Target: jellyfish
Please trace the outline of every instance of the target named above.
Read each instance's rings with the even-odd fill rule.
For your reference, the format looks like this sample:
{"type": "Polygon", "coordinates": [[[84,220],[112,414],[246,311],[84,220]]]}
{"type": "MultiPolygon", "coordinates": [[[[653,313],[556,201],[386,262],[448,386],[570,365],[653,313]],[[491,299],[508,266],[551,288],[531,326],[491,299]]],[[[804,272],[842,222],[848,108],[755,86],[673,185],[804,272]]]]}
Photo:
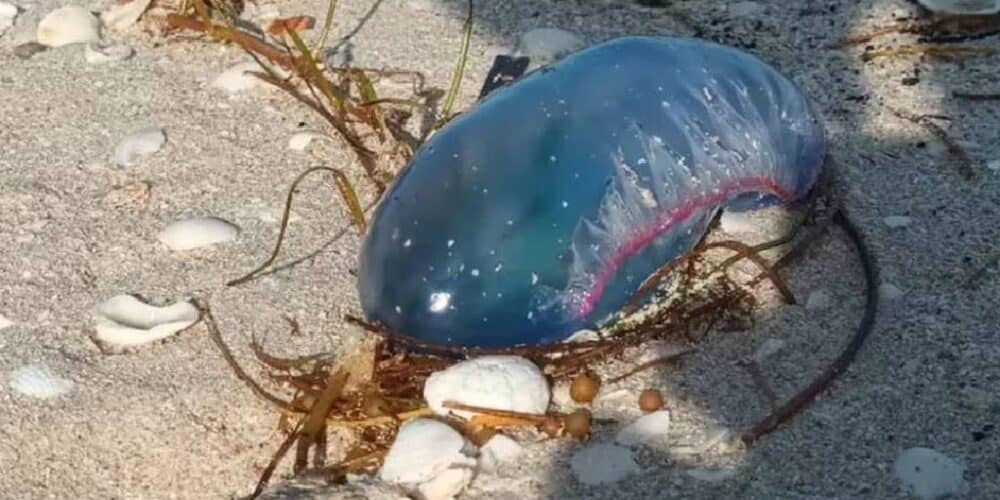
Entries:
{"type": "Polygon", "coordinates": [[[824,132],[813,107],[794,83],[750,53],[702,40],[651,36],[617,38],[586,48],[497,90],[445,126],[420,147],[385,194],[362,243],[357,281],[364,316],[391,329],[431,343],[498,348],[519,345],[541,345],[563,340],[578,330],[608,324],[652,272],[693,250],[720,209],[742,211],[793,202],[807,194],[817,180],[825,155],[824,132]]]}

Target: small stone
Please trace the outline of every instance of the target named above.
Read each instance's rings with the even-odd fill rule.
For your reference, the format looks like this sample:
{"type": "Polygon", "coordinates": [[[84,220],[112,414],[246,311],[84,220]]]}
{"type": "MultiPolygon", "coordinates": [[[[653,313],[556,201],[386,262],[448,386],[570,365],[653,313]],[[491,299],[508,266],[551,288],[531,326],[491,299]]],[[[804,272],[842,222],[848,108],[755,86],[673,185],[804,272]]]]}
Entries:
{"type": "Polygon", "coordinates": [[[434,373],[426,380],[423,395],[433,412],[439,415],[454,415],[468,419],[474,416],[474,412],[450,409],[443,406],[444,402],[450,400],[467,405],[492,409],[538,414],[545,414],[550,401],[550,389],[547,381],[537,366],[529,360],[515,356],[498,355],[475,358],[455,364],[445,370],[434,373]]]}
{"type": "Polygon", "coordinates": [[[113,154],[112,159],[113,163],[120,167],[125,167],[133,165],[140,158],[152,154],[160,150],[166,142],[167,138],[162,128],[154,126],[150,126],[136,130],[126,135],[117,145],[113,154]]]}
{"type": "Polygon", "coordinates": [[[522,454],[524,450],[522,446],[514,440],[503,434],[496,434],[479,449],[480,459],[479,465],[482,469],[488,471],[496,471],[504,464],[513,462],[522,454]]]}
{"type": "Polygon", "coordinates": [[[670,412],[665,410],[660,410],[644,415],[626,427],[620,430],[617,435],[615,440],[618,444],[629,447],[641,444],[646,444],[665,439],[670,428],[671,418],[670,412]]]}
{"type": "Polygon", "coordinates": [[[13,54],[20,59],[25,60],[29,59],[35,55],[48,49],[48,47],[37,42],[27,42],[16,46],[13,50],[13,54]]]}
{"type": "Polygon", "coordinates": [[[101,19],[105,26],[117,31],[122,31],[127,29],[136,24],[143,13],[148,9],[153,0],[132,0],[123,4],[117,4],[101,15],[101,19]]]}
{"type": "Polygon", "coordinates": [[[903,291],[891,283],[882,283],[879,287],[878,292],[879,296],[883,301],[890,302],[900,299],[903,295],[903,291]]]}
{"type": "Polygon", "coordinates": [[[912,218],[908,216],[895,216],[888,216],[883,219],[885,224],[889,227],[894,229],[907,227],[912,224],[912,218]]]}
{"type": "Polygon", "coordinates": [[[569,54],[579,50],[584,46],[583,40],[571,32],[555,28],[537,28],[524,33],[520,36],[515,51],[516,55],[529,57],[531,61],[531,67],[543,66],[556,61],[569,54]]]}
{"type": "Polygon", "coordinates": [[[1,330],[5,329],[14,325],[15,323],[6,317],[2,314],[0,314],[0,330],[1,330]]]}
{"type": "Polygon", "coordinates": [[[101,64],[120,61],[130,58],[134,54],[134,50],[127,46],[123,45],[116,45],[104,46],[94,43],[86,44],[85,51],[85,61],[89,64],[101,64]]]}
{"type": "Polygon", "coordinates": [[[906,449],[896,460],[893,467],[896,476],[902,483],[904,489],[920,498],[925,500],[949,497],[959,495],[968,491],[968,485],[964,477],[964,466],[947,456],[935,450],[921,447],[906,449]]]}
{"type": "Polygon", "coordinates": [[[571,468],[577,480],[584,484],[593,485],[617,482],[629,476],[640,472],[640,468],[633,458],[631,451],[627,448],[611,444],[594,444],[577,451],[571,459],[571,468]]]}
{"type": "Polygon", "coordinates": [[[236,94],[245,92],[258,87],[263,81],[249,72],[261,72],[266,71],[255,62],[244,62],[236,65],[226,70],[213,80],[211,87],[223,90],[231,94],[236,94]]]}
{"type": "Polygon", "coordinates": [[[234,240],[239,235],[239,228],[225,220],[213,217],[197,217],[173,222],[160,232],[158,236],[159,241],[172,250],[179,251],[189,250],[202,247],[234,240]]]}
{"type": "Polygon", "coordinates": [[[752,17],[762,12],[764,8],[761,4],[751,1],[741,1],[729,5],[728,10],[731,17],[752,17]]]}
{"type": "Polygon", "coordinates": [[[32,364],[21,367],[12,372],[9,384],[11,388],[23,395],[43,399],[53,398],[66,394],[74,388],[75,384],[71,381],[57,376],[45,364],[32,364]]]}
{"type": "Polygon", "coordinates": [[[9,29],[13,26],[15,20],[19,13],[18,7],[12,4],[6,2],[0,1],[0,37],[9,29]]]}
{"type": "Polygon", "coordinates": [[[100,22],[91,12],[81,6],[67,6],[55,10],[49,13],[39,22],[36,33],[36,39],[39,43],[51,47],[59,47],[72,44],[94,42],[99,41],[100,22]]]}
{"type": "Polygon", "coordinates": [[[832,303],[832,297],[826,291],[820,290],[810,292],[805,305],[805,309],[815,311],[829,308],[832,303]]]}
{"type": "Polygon", "coordinates": [[[288,140],[288,148],[294,151],[305,151],[309,146],[312,140],[320,136],[320,134],[313,132],[297,132],[288,140]]]}

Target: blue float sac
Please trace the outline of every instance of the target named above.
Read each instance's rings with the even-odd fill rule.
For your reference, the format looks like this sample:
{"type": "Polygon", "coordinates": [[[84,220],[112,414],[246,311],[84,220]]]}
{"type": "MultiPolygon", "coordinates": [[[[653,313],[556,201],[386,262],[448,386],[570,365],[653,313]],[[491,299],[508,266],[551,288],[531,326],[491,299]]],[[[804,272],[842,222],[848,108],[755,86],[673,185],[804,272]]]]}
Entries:
{"type": "Polygon", "coordinates": [[[498,347],[544,344],[562,340],[579,329],[597,327],[621,309],[646,278],[663,265],[691,251],[707,230],[712,217],[725,206],[744,209],[799,199],[811,189],[823,164],[825,143],[822,126],[798,87],[752,54],[701,40],[628,36],[582,50],[498,90],[440,130],[420,148],[386,194],[374,217],[360,255],[359,288],[364,315],[394,331],[431,342],[462,346],[498,347]]]}

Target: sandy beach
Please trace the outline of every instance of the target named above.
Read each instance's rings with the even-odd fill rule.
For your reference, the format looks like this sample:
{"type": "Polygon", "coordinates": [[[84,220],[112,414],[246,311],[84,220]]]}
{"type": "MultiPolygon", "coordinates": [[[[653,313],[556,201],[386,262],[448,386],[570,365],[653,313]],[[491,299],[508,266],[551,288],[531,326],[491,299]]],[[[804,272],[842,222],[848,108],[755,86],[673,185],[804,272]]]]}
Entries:
{"type": "MultiPolygon", "coordinates": [[[[249,344],[256,337],[278,356],[335,351],[365,334],[341,316],[360,313],[354,272],[360,240],[330,183],[316,178],[301,185],[277,270],[241,286],[224,286],[267,258],[277,235],[287,188],[309,166],[338,166],[357,182],[364,204],[375,195],[356,159],[318,115],[266,84],[232,96],[210,84],[224,70],[248,59],[242,51],[185,32],[167,36],[141,29],[102,33],[103,40],[134,48],[134,57],[107,64],[87,64],[80,44],[46,50],[25,59],[14,48],[34,39],[37,22],[52,9],[71,4],[102,12],[112,3],[65,0],[12,0],[20,12],[0,43],[0,316],[10,322],[0,333],[0,498],[213,499],[247,496],[282,439],[276,409],[256,398],[232,373],[201,323],[167,340],[108,355],[93,342],[93,306],[118,294],[138,294],[159,305],[194,296],[210,304],[221,331],[240,362],[259,375],[249,344]],[[240,228],[235,240],[188,251],[170,251],[156,237],[166,225],[193,216],[219,217],[240,228]],[[162,128],[167,140],[160,150],[124,167],[113,164],[113,151],[123,136],[149,125],[162,128]],[[15,372],[28,365],[43,366],[72,387],[59,397],[37,399],[14,389],[15,372]],[[289,137],[306,130],[326,134],[303,152],[288,149],[289,137]]],[[[874,331],[851,368],[796,419],[748,449],[737,442],[737,434],[769,411],[740,363],[771,338],[784,343],[762,366],[779,397],[788,397],[830,364],[858,324],[864,302],[862,273],[844,233],[834,229],[784,273],[800,304],[783,306],[772,291],[763,290],[756,322],[748,331],[715,333],[685,362],[644,372],[607,389],[621,396],[600,399],[593,410],[601,420],[588,443],[559,440],[524,444],[524,456],[498,472],[476,476],[460,499],[579,498],[911,499],[892,470],[895,459],[909,447],[931,447],[965,466],[966,499],[1000,498],[1000,144],[1000,101],[959,99],[953,93],[997,93],[997,37],[992,35],[963,42],[994,51],[952,61],[916,56],[862,58],[865,52],[917,43],[918,35],[896,34],[844,49],[838,41],[919,13],[907,0],[859,0],[730,2],[689,0],[651,8],[628,0],[478,2],[459,108],[473,104],[495,55],[512,50],[522,32],[547,26],[573,32],[589,44],[624,35],[695,36],[745,48],[800,84],[822,115],[835,165],[835,186],[877,259],[882,281],[902,293],[883,296],[874,331]],[[581,447],[612,440],[618,427],[639,415],[630,398],[646,387],[661,388],[674,414],[668,444],[634,450],[641,471],[620,482],[590,486],[575,479],[568,461],[581,447]],[[932,129],[899,115],[925,115],[968,156],[962,161],[932,129]],[[825,295],[825,307],[803,306],[815,291],[825,295]]],[[[339,7],[329,45],[349,46],[352,65],[420,70],[431,87],[447,89],[461,43],[466,2],[447,0],[344,0],[339,7]]],[[[287,462],[274,478],[273,498],[359,498],[389,494],[375,486],[283,487],[287,462]]],[[[325,1],[283,1],[266,4],[283,16],[310,15],[323,20],[325,1]]]]}

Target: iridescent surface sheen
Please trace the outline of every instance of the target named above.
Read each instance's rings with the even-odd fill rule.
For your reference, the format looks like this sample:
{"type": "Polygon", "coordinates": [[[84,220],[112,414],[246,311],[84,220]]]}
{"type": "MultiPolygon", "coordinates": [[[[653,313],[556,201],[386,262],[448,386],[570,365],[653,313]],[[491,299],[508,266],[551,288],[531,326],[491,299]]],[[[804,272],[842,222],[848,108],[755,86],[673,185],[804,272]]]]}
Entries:
{"type": "Polygon", "coordinates": [[[593,327],[620,309],[648,275],[667,262],[690,251],[704,233],[711,218],[721,207],[744,209],[803,196],[815,182],[825,154],[823,132],[806,99],[793,83],[753,56],[737,50],[697,40],[631,36],[613,40],[583,50],[499,90],[442,129],[423,146],[391,188],[377,212],[363,246],[359,274],[360,295],[366,316],[402,333],[433,342],[493,347],[554,342],[583,327],[593,327]]]}

